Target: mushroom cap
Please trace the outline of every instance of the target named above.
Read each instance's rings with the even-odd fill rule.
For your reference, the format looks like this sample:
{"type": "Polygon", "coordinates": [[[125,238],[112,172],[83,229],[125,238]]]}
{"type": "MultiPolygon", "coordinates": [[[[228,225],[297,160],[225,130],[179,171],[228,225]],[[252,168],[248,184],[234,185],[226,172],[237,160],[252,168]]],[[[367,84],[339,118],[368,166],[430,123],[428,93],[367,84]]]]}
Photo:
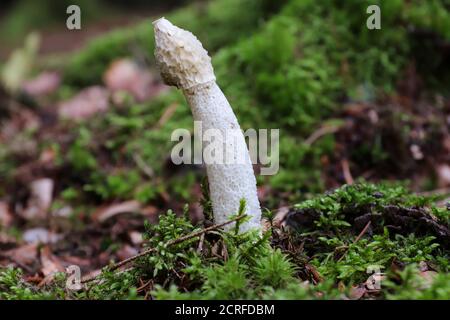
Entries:
{"type": "Polygon", "coordinates": [[[188,89],[200,84],[216,80],[211,62],[211,59],[199,40],[190,32],[175,26],[165,18],[161,18],[153,22],[155,33],[155,52],[156,62],[160,70],[163,79],[166,84],[175,86],[184,89],[188,89]]]}

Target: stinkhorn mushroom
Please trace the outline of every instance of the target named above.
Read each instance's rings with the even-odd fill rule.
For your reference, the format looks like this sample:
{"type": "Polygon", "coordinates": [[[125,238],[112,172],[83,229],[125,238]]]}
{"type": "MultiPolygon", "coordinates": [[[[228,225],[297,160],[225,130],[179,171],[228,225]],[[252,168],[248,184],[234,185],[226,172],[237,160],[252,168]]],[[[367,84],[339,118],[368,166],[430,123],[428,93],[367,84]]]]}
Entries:
{"type": "MultiPolygon", "coordinates": [[[[194,121],[201,121],[203,130],[214,129],[219,130],[221,135],[215,137],[214,145],[223,147],[228,157],[231,153],[234,160],[239,158],[243,161],[232,161],[217,163],[205,163],[209,184],[210,197],[212,204],[215,223],[219,224],[229,220],[230,216],[238,212],[241,199],[245,199],[246,206],[245,212],[249,217],[248,221],[240,225],[240,232],[254,229],[261,230],[261,210],[257,195],[256,180],[245,139],[232,108],[221,90],[217,84],[210,58],[200,41],[190,32],[177,27],[162,17],[154,22],[155,36],[155,58],[163,79],[165,83],[181,89],[192,110],[194,121]],[[230,142],[227,138],[227,131],[239,131],[230,142]],[[231,150],[237,150],[242,154],[234,154],[231,150]]],[[[203,143],[203,150],[208,147],[208,143],[203,143]]]]}

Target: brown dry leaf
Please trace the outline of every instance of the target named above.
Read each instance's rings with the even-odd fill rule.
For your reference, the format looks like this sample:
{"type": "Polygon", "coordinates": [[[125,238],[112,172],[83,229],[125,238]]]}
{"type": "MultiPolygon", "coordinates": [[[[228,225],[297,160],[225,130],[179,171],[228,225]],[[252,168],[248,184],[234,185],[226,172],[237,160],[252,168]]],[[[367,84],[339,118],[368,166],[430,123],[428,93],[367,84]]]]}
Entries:
{"type": "Polygon", "coordinates": [[[34,275],[26,275],[25,274],[24,279],[27,283],[38,284],[42,282],[43,278],[41,275],[37,274],[32,274],[34,275]]]}
{"type": "Polygon", "coordinates": [[[143,101],[157,94],[166,88],[166,86],[164,86],[154,80],[152,75],[148,70],[144,69],[130,59],[120,59],[113,62],[104,74],[103,79],[106,86],[109,89],[114,93],[122,91],[128,92],[130,94],[138,101],[143,101]]]}
{"type": "Polygon", "coordinates": [[[59,272],[64,272],[65,270],[63,266],[59,260],[52,254],[50,249],[47,245],[40,250],[41,271],[44,275],[44,279],[37,285],[40,287],[44,285],[49,284],[53,280],[56,273],[59,272]]]}
{"type": "Polygon", "coordinates": [[[274,226],[279,227],[281,227],[282,226],[287,214],[288,214],[289,210],[289,207],[285,206],[284,207],[280,207],[278,210],[277,208],[273,221],[274,226]]]}
{"type": "Polygon", "coordinates": [[[31,194],[27,208],[20,214],[26,219],[33,219],[37,218],[41,219],[45,219],[49,208],[52,202],[52,198],[54,183],[52,179],[48,178],[42,178],[31,182],[30,187],[31,194]]]}
{"type": "Polygon", "coordinates": [[[5,248],[10,247],[16,244],[16,238],[4,232],[0,232],[0,249],[4,249],[5,248]]]}
{"type": "Polygon", "coordinates": [[[98,209],[93,213],[92,218],[94,221],[103,222],[112,217],[118,214],[123,213],[136,212],[140,211],[141,207],[140,202],[133,200],[128,201],[103,207],[98,209]]]}
{"type": "Polygon", "coordinates": [[[51,276],[57,272],[64,272],[64,268],[62,264],[57,257],[53,255],[49,247],[45,245],[40,251],[40,259],[42,266],[41,270],[45,277],[51,276]]]}
{"type": "Polygon", "coordinates": [[[75,256],[59,256],[60,260],[65,262],[66,265],[76,265],[80,267],[88,267],[92,264],[91,263],[90,259],[86,258],[83,258],[75,256]]]}
{"type": "Polygon", "coordinates": [[[35,244],[28,244],[17,248],[9,250],[3,253],[2,255],[19,264],[24,265],[29,265],[36,261],[37,255],[37,245],[35,244]]]}
{"type": "Polygon", "coordinates": [[[450,165],[446,164],[441,164],[436,167],[437,175],[438,179],[438,183],[439,187],[446,187],[450,186],[450,165]]]}
{"type": "Polygon", "coordinates": [[[131,242],[135,245],[138,246],[142,244],[143,242],[143,238],[142,233],[141,233],[137,231],[130,231],[128,234],[131,242]]]}
{"type": "Polygon", "coordinates": [[[38,115],[30,110],[18,106],[16,111],[12,113],[9,121],[5,121],[0,127],[0,141],[3,143],[7,143],[12,154],[34,157],[38,148],[37,143],[38,142],[23,133],[29,130],[38,130],[41,125],[38,115]]]}
{"type": "Polygon", "coordinates": [[[144,207],[141,211],[144,216],[152,223],[156,223],[158,220],[158,214],[160,210],[156,207],[151,205],[144,207]]]}
{"type": "Polygon", "coordinates": [[[0,201],[0,226],[7,228],[11,225],[13,218],[12,214],[9,209],[9,207],[7,203],[3,201],[0,201]]]}
{"type": "Polygon", "coordinates": [[[50,164],[54,162],[56,158],[57,155],[55,149],[53,148],[45,148],[41,153],[39,157],[39,162],[44,163],[42,164],[50,163],[50,164]]]}
{"type": "Polygon", "coordinates": [[[136,255],[137,253],[138,255],[138,250],[135,248],[129,245],[124,245],[124,246],[116,252],[117,256],[120,260],[124,260],[131,257],[136,255]]]}
{"type": "Polygon", "coordinates": [[[55,72],[51,72],[45,71],[47,72],[43,72],[33,79],[25,81],[22,86],[23,90],[30,95],[35,96],[39,96],[46,95],[53,92],[57,90],[61,82],[61,77],[59,73],[55,72]]]}
{"type": "MultiPolygon", "coordinates": [[[[449,154],[450,154],[450,135],[447,135],[444,139],[442,144],[445,151],[449,154]]],[[[450,114],[447,119],[449,120],[447,121],[450,126],[450,114]]]]}
{"type": "Polygon", "coordinates": [[[63,102],[58,105],[58,112],[60,117],[70,119],[76,120],[87,119],[95,114],[100,112],[104,112],[108,109],[109,105],[109,94],[108,90],[103,87],[99,86],[93,86],[83,90],[73,98],[67,101],[63,102]]]}
{"type": "MultiPolygon", "coordinates": [[[[273,225],[278,228],[282,228],[281,227],[286,225],[284,222],[287,214],[289,213],[289,207],[284,206],[279,208],[275,211],[275,215],[272,221],[273,225]]],[[[263,231],[265,232],[270,229],[270,221],[265,218],[264,217],[261,221],[263,227],[263,231]]]]}
{"type": "Polygon", "coordinates": [[[367,288],[366,290],[365,285],[360,285],[358,286],[352,286],[350,290],[349,297],[350,299],[354,300],[358,300],[362,298],[365,294],[367,292],[367,288]]]}

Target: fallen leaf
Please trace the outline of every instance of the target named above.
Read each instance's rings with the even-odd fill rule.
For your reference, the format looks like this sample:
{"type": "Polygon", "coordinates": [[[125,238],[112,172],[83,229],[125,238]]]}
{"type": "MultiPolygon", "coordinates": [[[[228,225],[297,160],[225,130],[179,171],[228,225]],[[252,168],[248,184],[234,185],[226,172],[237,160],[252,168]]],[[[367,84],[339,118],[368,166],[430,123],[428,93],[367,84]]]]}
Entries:
{"type": "Polygon", "coordinates": [[[25,276],[24,275],[24,280],[29,283],[38,284],[42,282],[43,278],[42,276],[38,274],[33,274],[35,275],[25,276]]]}
{"type": "Polygon", "coordinates": [[[27,208],[22,212],[22,216],[26,219],[36,219],[34,218],[44,219],[52,202],[52,198],[54,183],[52,179],[48,178],[42,178],[32,182],[30,185],[30,189],[31,193],[30,198],[28,202],[27,208]]]}
{"type": "Polygon", "coordinates": [[[6,251],[2,254],[4,256],[15,262],[23,265],[27,265],[31,264],[36,261],[37,255],[37,245],[35,244],[28,244],[17,248],[6,251]]]}
{"type": "MultiPolygon", "coordinates": [[[[29,130],[32,131],[38,130],[41,125],[41,122],[37,114],[27,109],[22,108],[10,115],[10,121],[4,122],[0,128],[0,135],[3,141],[8,141],[10,146],[14,149],[24,149],[24,147],[16,144],[20,143],[26,143],[30,140],[28,136],[26,140],[19,138],[24,136],[22,133],[29,130]]],[[[31,143],[35,144],[37,142],[33,141],[31,143]]]]}
{"type": "Polygon", "coordinates": [[[60,117],[70,119],[76,120],[87,119],[95,114],[100,112],[104,112],[108,109],[109,105],[109,95],[108,90],[103,87],[99,86],[93,86],[83,90],[73,98],[67,101],[63,102],[58,105],[58,112],[60,117]]]}
{"type": "Polygon", "coordinates": [[[91,265],[91,261],[87,258],[83,258],[75,256],[60,256],[61,261],[64,261],[66,265],[75,265],[81,267],[87,267],[91,265]]]}
{"type": "Polygon", "coordinates": [[[157,83],[150,72],[133,61],[129,59],[120,59],[113,62],[109,67],[103,76],[103,80],[107,88],[111,90],[113,94],[124,91],[132,95],[137,101],[143,101],[155,95],[166,88],[161,83],[157,83]]]}
{"type": "Polygon", "coordinates": [[[349,295],[350,299],[357,300],[361,299],[365,294],[367,291],[367,290],[363,284],[363,286],[359,285],[361,286],[353,286],[351,287],[349,295]]]}
{"type": "Polygon", "coordinates": [[[1,226],[6,228],[10,226],[13,220],[13,217],[9,209],[9,207],[7,203],[3,201],[0,201],[0,226],[1,226]]]}
{"type": "Polygon", "coordinates": [[[142,244],[143,242],[143,240],[142,233],[135,231],[130,231],[128,234],[131,242],[135,245],[137,246],[142,244]]]}
{"type": "Polygon", "coordinates": [[[136,248],[132,247],[129,245],[124,245],[123,247],[116,252],[117,256],[120,260],[124,260],[138,254],[138,250],[136,248]]]}
{"type": "Polygon", "coordinates": [[[436,167],[437,174],[438,178],[438,185],[441,187],[446,187],[450,186],[450,165],[445,164],[441,164],[436,167]]]}
{"type": "Polygon", "coordinates": [[[54,243],[58,241],[62,238],[62,235],[59,235],[48,231],[47,229],[43,228],[32,228],[34,229],[29,229],[24,232],[22,236],[23,240],[28,243],[42,243],[46,244],[50,243],[54,243]]]}
{"type": "Polygon", "coordinates": [[[57,155],[55,149],[50,147],[51,148],[47,148],[42,151],[39,157],[39,162],[43,163],[44,164],[49,163],[53,163],[56,158],[57,155]]]}
{"type": "Polygon", "coordinates": [[[14,246],[17,243],[16,238],[4,232],[0,232],[0,249],[10,248],[14,246]]]}
{"type": "Polygon", "coordinates": [[[40,259],[42,267],[41,270],[45,277],[51,276],[58,272],[64,272],[64,268],[62,264],[58,259],[57,257],[53,255],[49,247],[45,245],[40,251],[40,259]]]}
{"type": "Polygon", "coordinates": [[[120,203],[111,205],[98,209],[93,213],[92,218],[94,221],[103,222],[112,217],[118,214],[123,213],[136,212],[140,210],[141,206],[139,202],[134,200],[124,202],[120,203]]]}
{"type": "Polygon", "coordinates": [[[23,90],[30,95],[35,96],[39,96],[46,95],[55,91],[59,86],[61,82],[61,76],[56,72],[51,72],[45,71],[47,72],[43,72],[33,79],[25,81],[22,86],[23,90]]]}

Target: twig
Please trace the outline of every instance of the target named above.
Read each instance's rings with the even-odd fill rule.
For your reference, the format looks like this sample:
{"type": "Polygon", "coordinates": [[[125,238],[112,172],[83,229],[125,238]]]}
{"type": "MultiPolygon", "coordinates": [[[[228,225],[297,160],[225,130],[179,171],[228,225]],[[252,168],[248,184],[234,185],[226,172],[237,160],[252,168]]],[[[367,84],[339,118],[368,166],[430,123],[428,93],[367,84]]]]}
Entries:
{"type": "Polygon", "coordinates": [[[205,237],[203,233],[200,237],[199,244],[197,249],[197,253],[202,253],[204,240],[205,237]]]}
{"type": "Polygon", "coordinates": [[[337,132],[340,128],[340,126],[322,126],[311,134],[305,141],[304,143],[307,145],[311,145],[317,140],[323,136],[327,134],[331,134],[337,132]]]}
{"type": "Polygon", "coordinates": [[[167,107],[164,111],[162,115],[155,126],[154,125],[154,129],[158,129],[160,128],[172,117],[176,110],[179,105],[178,103],[173,103],[167,107]]]}
{"type": "Polygon", "coordinates": [[[342,159],[341,164],[345,181],[348,185],[352,185],[354,182],[354,180],[351,173],[348,160],[346,159],[342,159]]]}
{"type": "Polygon", "coordinates": [[[151,280],[150,280],[147,282],[142,284],[142,279],[141,282],[142,285],[136,289],[138,293],[139,292],[140,292],[145,289],[150,285],[152,284],[153,280],[152,278],[151,280]]]}
{"type": "Polygon", "coordinates": [[[371,224],[371,221],[368,221],[368,222],[360,233],[355,239],[353,243],[353,244],[359,241],[362,237],[367,231],[371,224]]]}
{"type": "Polygon", "coordinates": [[[429,191],[418,192],[417,194],[421,196],[445,196],[450,195],[450,188],[440,188],[442,189],[438,189],[429,191]]]}
{"type": "MultiPolygon", "coordinates": [[[[208,232],[214,230],[221,228],[224,226],[232,223],[242,219],[247,215],[243,214],[223,223],[214,225],[190,234],[181,237],[176,239],[171,240],[166,243],[166,247],[172,246],[199,236],[208,232]]],[[[139,258],[154,252],[158,249],[154,247],[146,250],[138,254],[123,260],[112,265],[108,267],[108,271],[113,271],[139,258]]],[[[81,283],[86,283],[92,281],[96,279],[98,275],[92,277],[83,279],[82,278],[81,283]]]]}
{"type": "MultiPolygon", "coordinates": [[[[371,224],[371,221],[368,221],[368,222],[359,234],[355,239],[353,242],[353,244],[357,243],[367,231],[371,224]]],[[[338,260],[339,263],[344,257],[348,251],[349,247],[347,246],[345,247],[345,251],[342,255],[338,260]]]]}
{"type": "Polygon", "coordinates": [[[149,178],[153,178],[154,176],[154,171],[151,167],[147,165],[140,155],[136,153],[132,157],[139,169],[141,169],[145,175],[146,174],[149,178]]]}

